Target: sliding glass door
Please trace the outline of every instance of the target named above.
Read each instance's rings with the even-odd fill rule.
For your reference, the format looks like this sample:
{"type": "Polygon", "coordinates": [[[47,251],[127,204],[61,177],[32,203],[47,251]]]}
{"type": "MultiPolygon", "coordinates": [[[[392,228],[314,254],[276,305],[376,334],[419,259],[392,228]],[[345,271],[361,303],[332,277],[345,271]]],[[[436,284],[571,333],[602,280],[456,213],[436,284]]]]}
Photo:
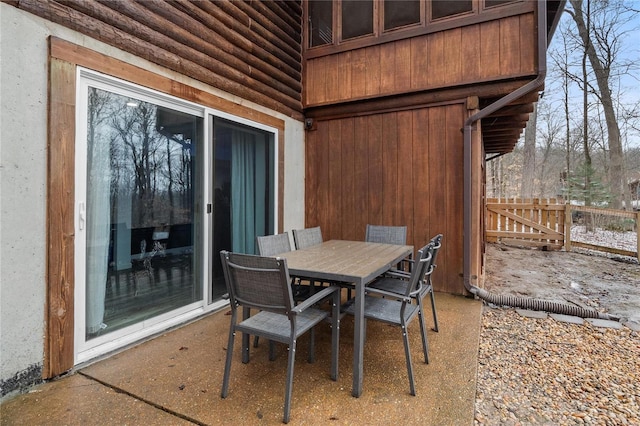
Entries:
{"type": "Polygon", "coordinates": [[[78,89],[76,150],[75,327],[76,362],[80,362],[165,329],[221,305],[221,297],[226,291],[218,253],[222,249],[255,254],[255,236],[273,233],[275,221],[275,131],[243,120],[92,72],[81,70],[78,89]]]}
{"type": "Polygon", "coordinates": [[[159,323],[203,305],[203,275],[201,271],[203,217],[197,210],[198,201],[203,199],[202,179],[204,136],[204,109],[131,88],[91,73],[82,77],[78,96],[79,114],[76,160],[77,233],[76,238],[76,353],[80,354],[100,345],[110,348],[114,341],[141,331],[155,329],[159,323]]]}

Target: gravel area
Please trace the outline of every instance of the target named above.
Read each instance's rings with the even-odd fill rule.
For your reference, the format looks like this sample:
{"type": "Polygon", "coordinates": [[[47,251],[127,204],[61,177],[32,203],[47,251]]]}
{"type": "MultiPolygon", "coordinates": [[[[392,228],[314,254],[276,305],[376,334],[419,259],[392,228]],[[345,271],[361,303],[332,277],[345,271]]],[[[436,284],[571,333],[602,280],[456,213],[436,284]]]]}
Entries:
{"type": "Polygon", "coordinates": [[[536,319],[522,317],[512,309],[500,308],[494,309],[484,306],[480,341],[475,420],[476,425],[640,425],[640,333],[625,327],[618,329],[595,327],[586,322],[582,325],[560,322],[550,318],[536,319]]]}

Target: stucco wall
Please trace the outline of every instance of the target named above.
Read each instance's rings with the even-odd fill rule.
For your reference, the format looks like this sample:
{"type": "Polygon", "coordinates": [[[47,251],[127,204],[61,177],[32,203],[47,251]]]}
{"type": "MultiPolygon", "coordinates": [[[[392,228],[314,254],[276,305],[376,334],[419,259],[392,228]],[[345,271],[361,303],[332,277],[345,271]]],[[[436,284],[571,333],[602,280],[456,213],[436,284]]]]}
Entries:
{"type": "Polygon", "coordinates": [[[284,226],[286,230],[304,227],[304,132],[302,123],[259,106],[241,100],[183,76],[173,73],[92,39],[24,12],[4,3],[0,4],[0,289],[0,397],[39,379],[43,361],[46,253],[46,202],[47,36],[53,35],[144,68],[222,97],[273,115],[285,121],[285,160],[286,164],[284,188],[284,226]]]}

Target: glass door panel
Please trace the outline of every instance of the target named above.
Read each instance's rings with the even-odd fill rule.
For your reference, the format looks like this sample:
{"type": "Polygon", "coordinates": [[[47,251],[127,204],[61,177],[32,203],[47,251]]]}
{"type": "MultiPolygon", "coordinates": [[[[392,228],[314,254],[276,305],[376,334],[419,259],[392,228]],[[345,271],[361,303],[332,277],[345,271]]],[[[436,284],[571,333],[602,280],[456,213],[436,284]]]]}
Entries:
{"type": "Polygon", "coordinates": [[[203,281],[198,272],[199,245],[195,238],[202,221],[196,215],[196,200],[202,198],[198,178],[200,162],[197,158],[203,137],[203,118],[164,106],[90,86],[87,95],[86,215],[85,316],[85,341],[159,316],[203,299],[203,281]]]}
{"type": "Polygon", "coordinates": [[[214,157],[213,176],[214,205],[213,230],[213,254],[212,274],[213,280],[212,297],[216,298],[226,292],[220,261],[218,253],[222,250],[253,254],[257,253],[256,237],[274,233],[274,133],[215,117],[213,121],[213,153],[214,157]]]}

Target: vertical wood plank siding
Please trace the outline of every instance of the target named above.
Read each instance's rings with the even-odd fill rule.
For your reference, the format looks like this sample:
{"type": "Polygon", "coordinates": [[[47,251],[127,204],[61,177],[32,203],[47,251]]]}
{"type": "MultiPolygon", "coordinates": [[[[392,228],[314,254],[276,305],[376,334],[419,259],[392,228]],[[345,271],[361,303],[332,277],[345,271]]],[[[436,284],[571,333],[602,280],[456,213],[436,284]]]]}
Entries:
{"type": "Polygon", "coordinates": [[[534,13],[526,13],[406,39],[306,60],[305,80],[308,85],[304,98],[305,107],[321,106],[345,100],[369,99],[373,97],[404,93],[515,78],[532,76],[536,69],[534,13]]]}
{"type": "Polygon", "coordinates": [[[43,377],[48,378],[73,368],[74,340],[74,231],[75,110],[76,88],[75,79],[76,71],[75,64],[57,59],[51,58],[49,66],[50,77],[49,90],[50,101],[48,123],[47,193],[55,196],[50,195],[47,200],[47,305],[45,315],[47,335],[45,342],[45,359],[43,377]]]}
{"type": "Polygon", "coordinates": [[[18,0],[11,2],[14,6],[79,32],[162,66],[201,81],[227,92],[298,119],[302,119],[301,91],[301,20],[302,10],[300,1],[273,1],[263,2],[223,1],[217,2],[180,0],[102,1],[69,0],[65,1],[18,0]]]}
{"type": "Polygon", "coordinates": [[[464,288],[462,283],[463,217],[463,143],[460,125],[465,119],[467,111],[464,103],[460,102],[403,111],[318,121],[316,131],[307,132],[306,165],[306,226],[321,225],[324,239],[364,240],[366,223],[408,226],[408,241],[418,249],[437,233],[444,233],[443,255],[440,259],[434,282],[436,290],[461,294],[464,288]]]}

